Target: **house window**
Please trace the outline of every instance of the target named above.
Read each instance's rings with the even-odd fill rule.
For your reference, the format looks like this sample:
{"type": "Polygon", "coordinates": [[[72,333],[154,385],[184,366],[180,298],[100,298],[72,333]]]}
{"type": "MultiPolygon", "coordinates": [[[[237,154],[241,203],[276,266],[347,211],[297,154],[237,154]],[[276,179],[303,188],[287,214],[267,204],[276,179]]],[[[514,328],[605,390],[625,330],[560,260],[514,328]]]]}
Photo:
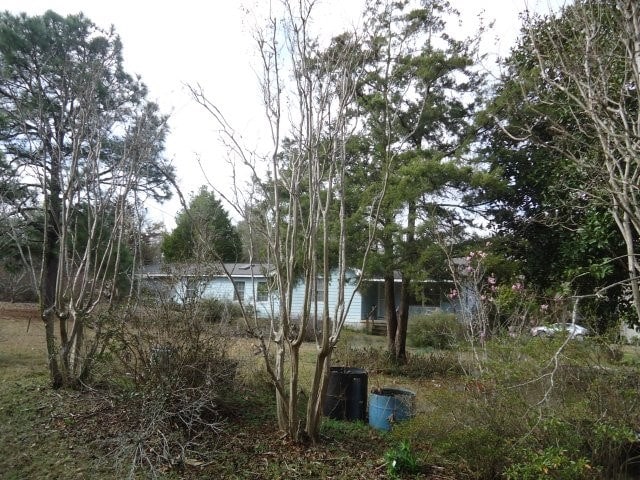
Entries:
{"type": "Polygon", "coordinates": [[[237,281],[235,282],[234,283],[234,293],[233,300],[236,301],[244,301],[245,286],[245,282],[243,281],[237,281]]]}
{"type": "Polygon", "coordinates": [[[264,302],[268,300],[268,287],[267,282],[258,282],[257,287],[257,301],[260,302],[264,302]]]}

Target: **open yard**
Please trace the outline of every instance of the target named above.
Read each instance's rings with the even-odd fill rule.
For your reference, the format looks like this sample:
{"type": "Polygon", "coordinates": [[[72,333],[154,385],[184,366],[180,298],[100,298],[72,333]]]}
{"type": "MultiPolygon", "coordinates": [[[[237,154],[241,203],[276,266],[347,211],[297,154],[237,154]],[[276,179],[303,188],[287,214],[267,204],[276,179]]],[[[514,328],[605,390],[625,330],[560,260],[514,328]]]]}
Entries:
{"type": "MultiPolygon", "coordinates": [[[[72,479],[109,478],[218,478],[243,479],[310,478],[352,479],[399,478],[455,479],[460,478],[635,478],[636,432],[640,424],[638,359],[634,348],[624,352],[594,339],[569,344],[557,355],[559,343],[536,339],[493,339],[487,347],[475,352],[467,347],[444,351],[413,350],[408,365],[394,368],[385,361],[383,338],[348,331],[334,354],[335,364],[364,368],[368,373],[369,389],[385,386],[405,387],[417,392],[416,418],[396,425],[390,433],[379,432],[364,423],[325,420],[321,445],[289,444],[274,430],[275,420],[271,391],[248,339],[235,339],[229,350],[239,366],[234,385],[218,403],[215,432],[194,437],[183,450],[177,449],[166,431],[148,431],[149,416],[141,413],[147,393],[106,381],[103,371],[96,382],[79,391],[53,390],[49,387],[45,361],[44,330],[34,306],[2,304],[0,310],[0,476],[4,479],[50,478],[72,479]],[[395,459],[398,469],[388,468],[395,459]]],[[[312,345],[303,360],[305,371],[311,371],[312,345]]]]}

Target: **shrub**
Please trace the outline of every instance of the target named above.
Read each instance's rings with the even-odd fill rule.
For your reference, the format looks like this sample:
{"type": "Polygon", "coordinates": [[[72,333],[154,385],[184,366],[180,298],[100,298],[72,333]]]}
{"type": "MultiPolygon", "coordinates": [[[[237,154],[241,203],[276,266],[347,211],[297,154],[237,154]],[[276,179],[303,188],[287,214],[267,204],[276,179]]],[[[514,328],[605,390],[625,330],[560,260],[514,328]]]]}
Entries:
{"type": "MultiPolygon", "coordinates": [[[[312,316],[307,323],[304,331],[302,337],[303,342],[315,342],[318,334],[322,327],[320,318],[315,318],[312,316]]],[[[291,324],[290,338],[296,338],[299,334],[301,326],[302,319],[298,317],[299,318],[293,318],[291,324]]]]}
{"type": "Polygon", "coordinates": [[[592,459],[594,463],[603,467],[607,478],[615,478],[616,474],[625,473],[626,468],[632,466],[627,464],[631,451],[635,449],[636,436],[635,432],[627,425],[618,425],[605,421],[592,423],[589,429],[588,436],[585,437],[590,453],[592,459]]]}
{"type": "Polygon", "coordinates": [[[391,366],[390,372],[412,378],[426,378],[455,375],[465,375],[470,367],[455,353],[446,351],[423,354],[416,354],[408,356],[406,363],[399,366],[394,362],[391,366]]]}
{"type": "Polygon", "coordinates": [[[184,452],[196,449],[200,435],[216,435],[223,430],[226,414],[233,407],[228,400],[235,388],[236,363],[228,354],[231,341],[222,328],[210,325],[193,309],[176,310],[160,305],[155,309],[145,308],[122,316],[127,319],[116,322],[111,334],[111,343],[103,356],[104,382],[126,401],[128,413],[135,420],[127,423],[133,431],[124,429],[117,456],[122,467],[132,471],[142,468],[150,469],[154,474],[159,467],[165,468],[184,461],[184,452]]]}
{"type": "Polygon", "coordinates": [[[554,446],[550,446],[540,451],[528,448],[522,449],[519,456],[521,461],[510,466],[506,469],[504,475],[507,480],[535,480],[544,479],[571,480],[581,480],[587,478],[597,478],[597,473],[589,463],[589,460],[583,457],[573,458],[568,451],[562,448],[554,446]]]}
{"type": "Polygon", "coordinates": [[[516,288],[517,283],[514,285],[503,284],[498,286],[492,296],[491,309],[493,316],[492,324],[496,327],[505,327],[509,326],[516,327],[516,330],[520,330],[532,322],[536,323],[541,310],[535,294],[522,288],[516,288]]]}
{"type": "Polygon", "coordinates": [[[426,316],[413,319],[409,324],[408,328],[407,337],[409,344],[414,347],[423,348],[446,349],[452,349],[459,345],[464,339],[465,330],[464,325],[457,320],[454,314],[441,312],[437,312],[426,316]]]}
{"type": "Polygon", "coordinates": [[[354,347],[346,345],[344,342],[335,349],[332,362],[336,365],[355,366],[369,370],[371,372],[384,372],[389,370],[391,365],[391,358],[386,349],[382,348],[366,346],[364,347],[354,347]]]}
{"type": "Polygon", "coordinates": [[[337,349],[333,357],[334,364],[353,366],[366,369],[371,372],[378,372],[390,375],[397,375],[412,378],[430,378],[435,376],[454,375],[463,375],[470,368],[456,353],[447,351],[408,355],[407,360],[404,364],[400,364],[390,356],[386,349],[371,347],[348,347],[337,349]]]}
{"type": "MultiPolygon", "coordinates": [[[[204,298],[196,301],[192,307],[196,310],[195,314],[199,316],[205,321],[211,323],[228,323],[234,320],[242,317],[242,310],[239,304],[226,300],[221,300],[213,298],[204,298]]],[[[246,315],[252,315],[252,309],[250,305],[244,305],[246,315]]]]}
{"type": "MultiPolygon", "coordinates": [[[[443,375],[427,389],[421,389],[419,403],[428,406],[428,413],[418,415],[410,422],[398,424],[391,433],[394,439],[410,441],[422,464],[435,464],[456,472],[457,478],[489,479],[494,478],[630,478],[636,466],[634,456],[638,449],[633,428],[640,423],[637,391],[640,386],[640,375],[636,369],[612,368],[610,358],[597,342],[570,342],[561,349],[562,340],[541,342],[507,337],[489,341],[481,356],[477,357],[473,376],[443,375]]],[[[437,352],[446,355],[450,352],[437,352]]]]}
{"type": "Polygon", "coordinates": [[[456,472],[458,478],[490,479],[498,478],[506,466],[511,443],[514,438],[520,438],[527,433],[527,425],[521,420],[526,417],[527,405],[518,397],[517,392],[494,390],[490,388],[476,388],[480,383],[477,379],[468,390],[462,381],[459,389],[453,388],[449,382],[432,391],[425,400],[429,406],[429,412],[425,415],[418,414],[412,421],[398,424],[392,432],[393,437],[410,440],[413,446],[427,443],[430,447],[421,459],[421,463],[441,465],[456,472]]]}

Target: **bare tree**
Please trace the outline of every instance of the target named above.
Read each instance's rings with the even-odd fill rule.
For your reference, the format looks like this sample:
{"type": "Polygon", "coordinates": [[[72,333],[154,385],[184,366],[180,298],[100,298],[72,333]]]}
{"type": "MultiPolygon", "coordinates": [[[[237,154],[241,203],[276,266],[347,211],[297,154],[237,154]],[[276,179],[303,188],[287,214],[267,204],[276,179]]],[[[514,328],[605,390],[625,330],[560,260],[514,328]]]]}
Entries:
{"type": "MultiPolygon", "coordinates": [[[[275,387],[278,425],[291,439],[298,440],[305,436],[317,442],[321,422],[323,397],[328,385],[332,351],[339,339],[352,299],[344,296],[347,275],[346,246],[346,214],[345,210],[348,160],[347,141],[358,125],[348,113],[354,107],[355,85],[362,68],[357,35],[350,33],[336,37],[326,49],[320,49],[318,39],[311,35],[311,16],[315,1],[292,2],[284,0],[278,17],[271,13],[268,25],[256,34],[262,68],[261,87],[272,147],[269,155],[261,157],[248,151],[222,114],[200,89],[192,87],[193,97],[212,114],[222,131],[222,136],[236,162],[253,173],[249,190],[242,191],[236,183],[235,198],[227,198],[243,219],[249,235],[251,261],[256,255],[273,266],[274,278],[273,288],[279,300],[266,332],[260,329],[256,318],[245,317],[248,329],[258,338],[267,371],[275,387]],[[299,374],[300,352],[307,329],[315,330],[316,344],[315,366],[308,395],[305,422],[298,415],[301,388],[299,374]],[[302,279],[305,289],[301,318],[294,318],[292,300],[294,287],[302,279]],[[330,311],[328,293],[332,273],[338,294],[335,310],[330,311]]],[[[383,181],[381,190],[369,208],[372,229],[386,185],[383,181]]],[[[382,168],[385,178],[389,165],[382,168]]],[[[370,230],[369,247],[373,237],[370,230]]]]}
{"type": "MultiPolygon", "coordinates": [[[[579,0],[556,15],[544,19],[528,18],[527,34],[542,82],[542,87],[561,94],[566,100],[562,105],[554,105],[565,114],[555,118],[545,115],[545,121],[552,122],[552,129],[560,140],[547,144],[574,161],[581,170],[588,172],[591,180],[584,193],[594,200],[603,202],[613,217],[626,246],[629,283],[635,308],[640,322],[640,263],[637,250],[640,232],[640,6],[634,0],[618,0],[614,3],[596,0],[579,0]]],[[[542,90],[537,98],[546,98],[542,90]]]]}
{"type": "Polygon", "coordinates": [[[64,18],[50,11],[40,17],[14,16],[2,13],[0,51],[0,112],[4,120],[0,135],[0,144],[13,169],[32,194],[32,202],[15,209],[10,223],[15,233],[22,225],[38,221],[39,243],[37,251],[18,243],[21,258],[32,270],[32,277],[39,293],[42,316],[45,323],[48,360],[53,386],[76,385],[87,376],[101,340],[101,324],[94,314],[99,305],[109,309],[115,300],[133,292],[132,271],[138,259],[136,236],[143,201],[150,195],[160,199],[169,195],[163,179],[173,171],[160,156],[166,131],[166,120],[155,105],[146,101],[145,86],[122,70],[121,42],[113,30],[103,32],[81,15],[64,18]]]}

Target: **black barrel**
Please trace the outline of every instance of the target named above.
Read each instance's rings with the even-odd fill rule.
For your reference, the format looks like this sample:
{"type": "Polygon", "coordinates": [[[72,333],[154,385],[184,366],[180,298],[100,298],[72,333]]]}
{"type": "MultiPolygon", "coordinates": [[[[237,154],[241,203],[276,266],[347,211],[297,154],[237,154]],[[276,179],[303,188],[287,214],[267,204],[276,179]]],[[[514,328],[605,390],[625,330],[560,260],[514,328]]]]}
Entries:
{"type": "Polygon", "coordinates": [[[368,389],[368,374],[364,369],[347,367],[331,367],[327,393],[325,398],[323,411],[324,415],[333,419],[342,420],[361,420],[366,421],[366,412],[368,389]]]}

